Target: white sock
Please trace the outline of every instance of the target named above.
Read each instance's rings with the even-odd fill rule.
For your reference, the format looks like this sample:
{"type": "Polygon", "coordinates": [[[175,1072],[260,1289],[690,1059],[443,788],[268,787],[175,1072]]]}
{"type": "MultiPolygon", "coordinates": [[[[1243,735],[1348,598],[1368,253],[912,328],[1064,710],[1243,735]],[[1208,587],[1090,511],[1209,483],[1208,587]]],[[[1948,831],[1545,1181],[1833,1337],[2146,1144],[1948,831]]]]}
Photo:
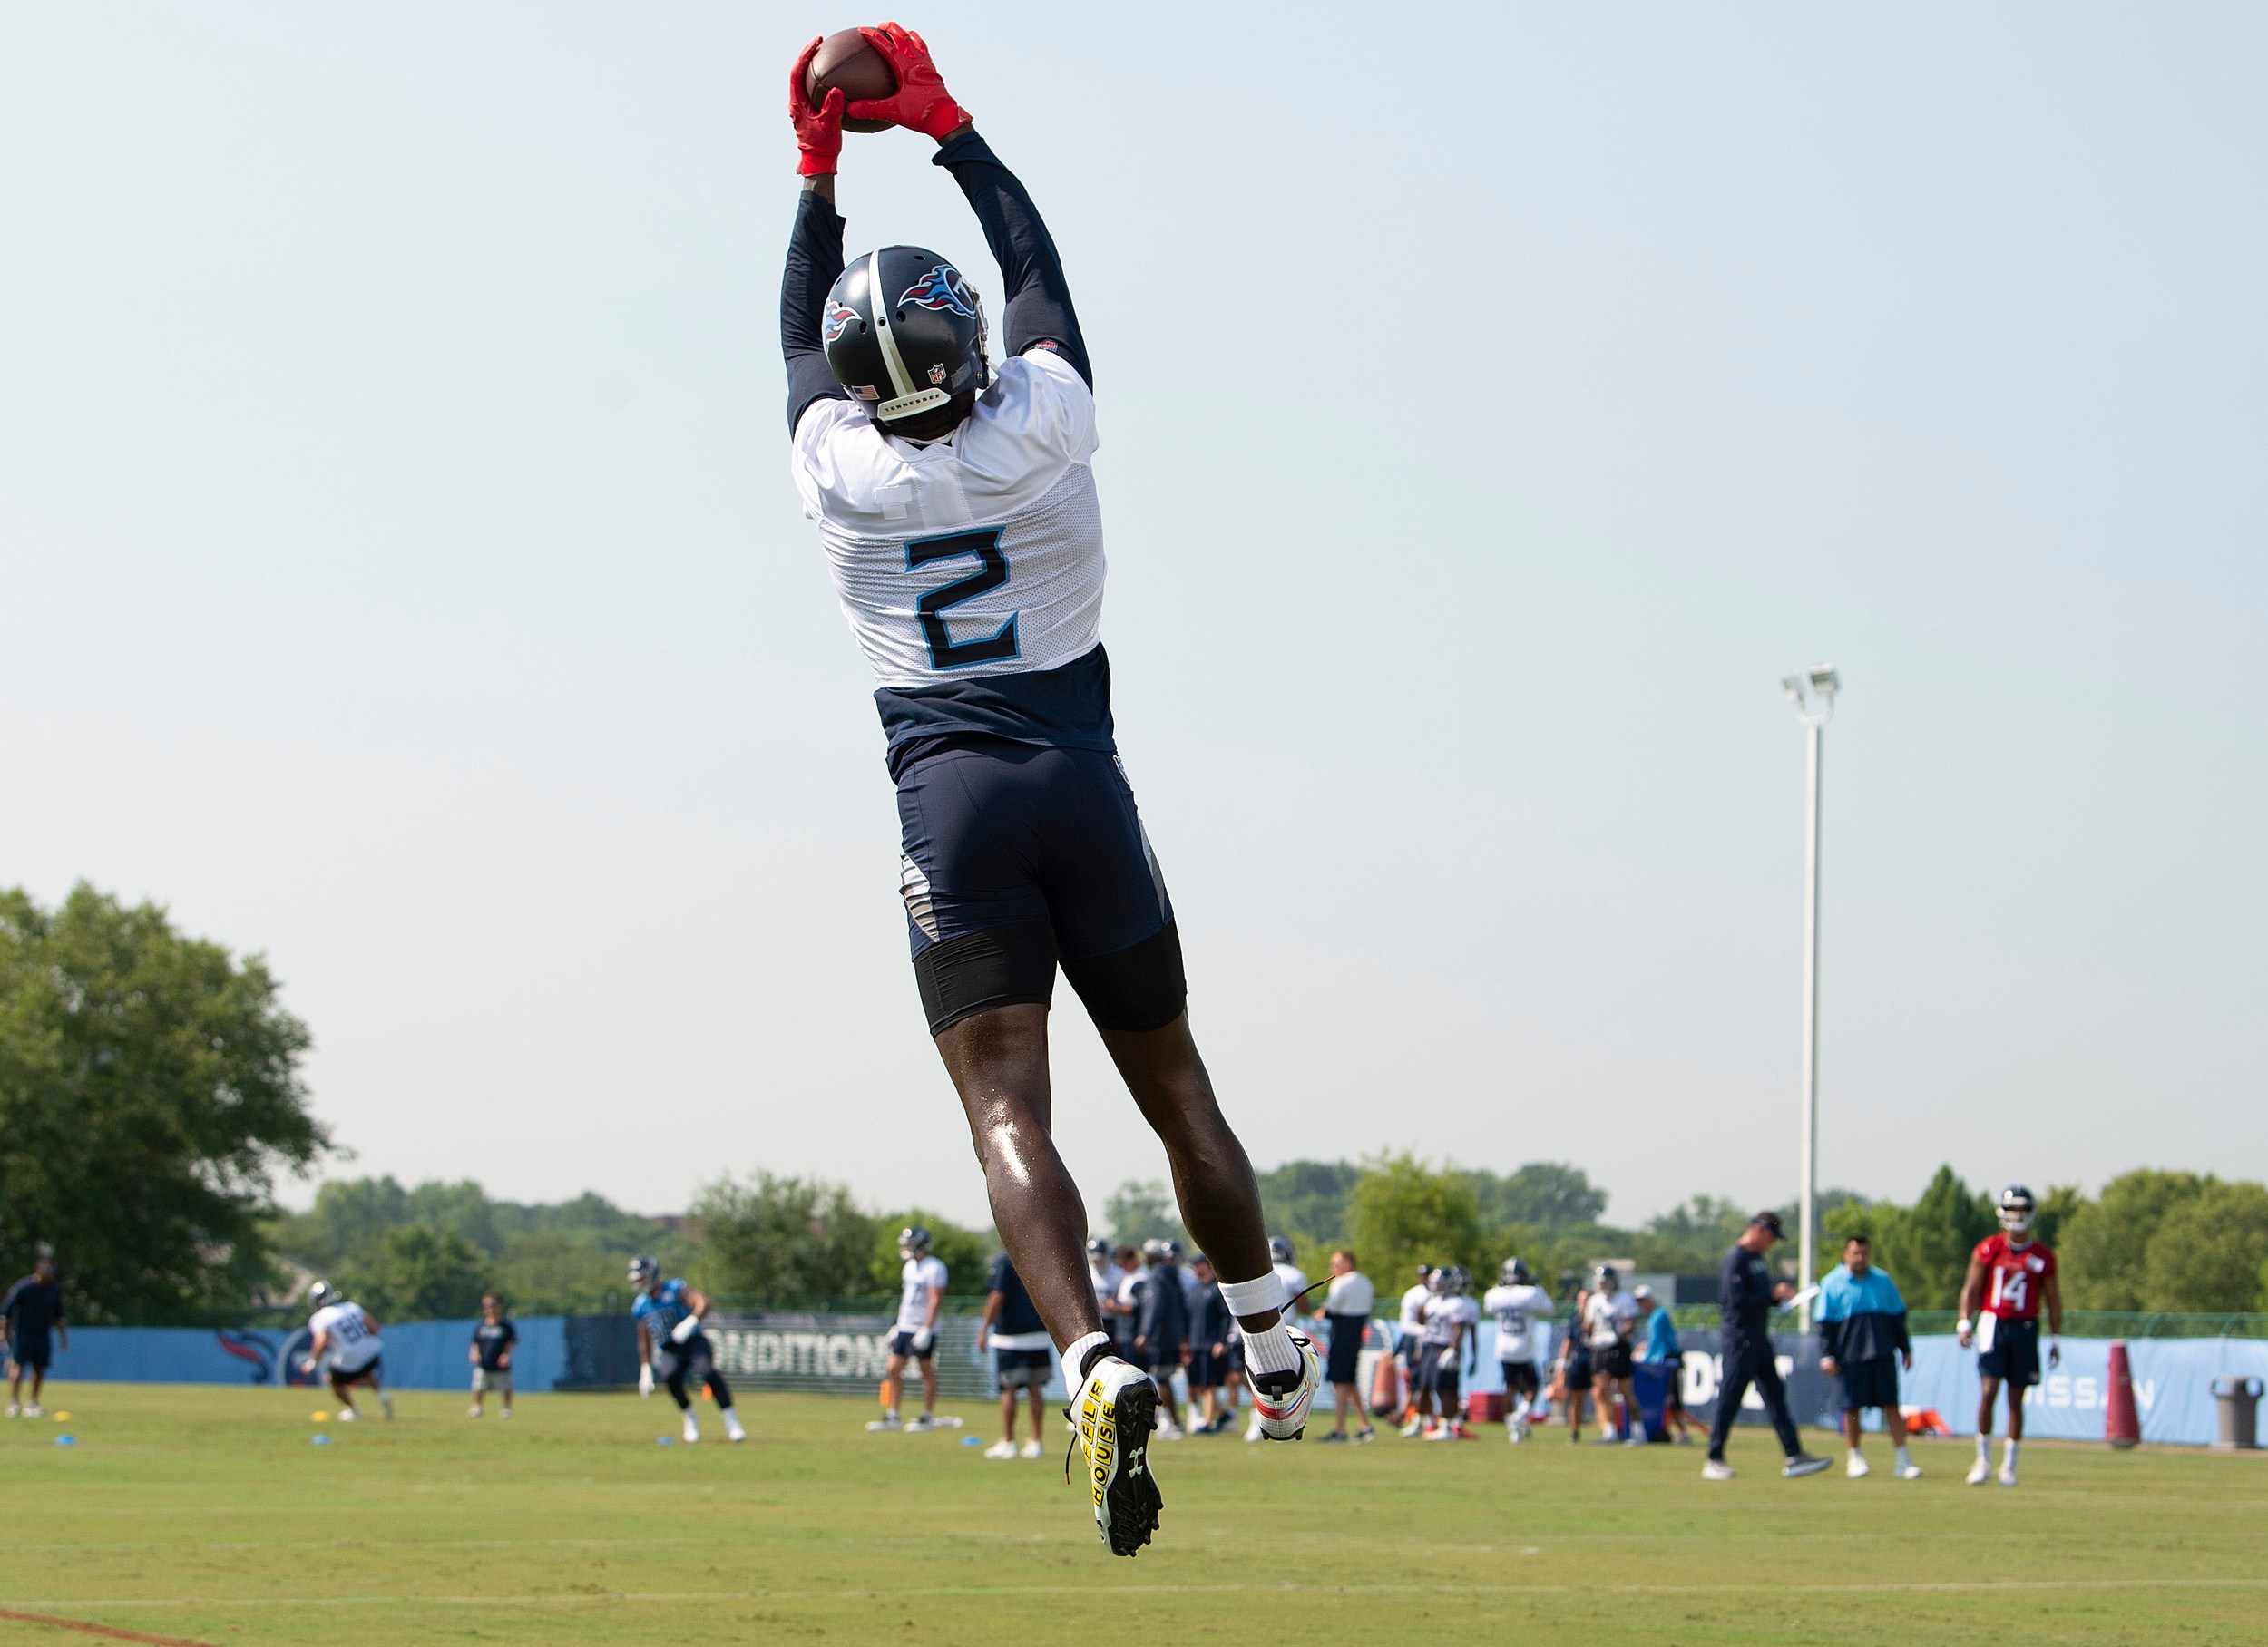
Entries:
{"type": "Polygon", "coordinates": [[[1895,1461],[1898,1467],[1901,1469],[1911,1467],[1911,1460],[1907,1446],[1901,1443],[1895,1449],[1895,1461]]]}
{"type": "Polygon", "coordinates": [[[1989,1464],[1990,1438],[1989,1435],[1980,1434],[1977,1438],[1978,1459],[1980,1464],[1989,1464]]]}
{"type": "Polygon", "coordinates": [[[1849,1447],[1848,1451],[1848,1457],[1854,1461],[1862,1457],[1860,1447],[1849,1447]]]}
{"type": "Polygon", "coordinates": [[[2005,1443],[2002,1464],[2003,1470],[2013,1470],[2016,1467],[2018,1456],[2019,1443],[2015,1438],[2011,1437],[2005,1443]]]}
{"type": "Polygon", "coordinates": [[[1065,1371],[1067,1383],[1075,1394],[1085,1379],[1087,1360],[1090,1353],[1097,1349],[1108,1349],[1110,1341],[1106,1334],[1099,1331],[1081,1336],[1061,1350],[1061,1358],[1065,1371]]]}

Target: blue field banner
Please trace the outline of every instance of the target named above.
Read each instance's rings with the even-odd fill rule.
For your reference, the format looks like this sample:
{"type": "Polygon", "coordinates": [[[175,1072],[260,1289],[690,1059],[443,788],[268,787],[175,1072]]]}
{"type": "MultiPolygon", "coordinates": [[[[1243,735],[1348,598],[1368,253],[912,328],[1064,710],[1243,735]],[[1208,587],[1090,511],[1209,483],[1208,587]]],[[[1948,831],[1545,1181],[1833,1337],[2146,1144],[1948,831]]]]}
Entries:
{"type": "MultiPolygon", "coordinates": [[[[2128,1340],[2128,1359],[2143,1440],[2150,1442],[2208,1446],[2217,1436],[2217,1410],[2209,1387],[2216,1377],[2239,1376],[2268,1379],[2268,1340],[2233,1339],[2128,1340]]],[[[2042,1382],[2028,1392],[2025,1408],[2026,1436],[2097,1440],[2104,1437],[2110,1340],[2064,1339],[2059,1367],[2042,1369],[2042,1382]]],[[[1980,1387],[1975,1350],[1962,1350],[1950,1335],[1916,1339],[1913,1372],[1903,1379],[1904,1405],[1934,1408],[1958,1434],[1974,1435],[1980,1387]]]]}
{"type": "MultiPolygon", "coordinates": [[[[88,1381],[302,1385],[311,1381],[299,1367],[308,1342],[306,1330],[108,1327],[72,1327],[67,1349],[57,1348],[51,1374],[57,1379],[88,1381]]],[[[468,1389],[471,1370],[468,1351],[475,1321],[468,1320],[399,1323],[383,1327],[383,1377],[388,1387],[402,1389],[468,1389]]],[[[539,1391],[572,1387],[568,1317],[518,1318],[513,1371],[518,1390],[539,1391]]]]}

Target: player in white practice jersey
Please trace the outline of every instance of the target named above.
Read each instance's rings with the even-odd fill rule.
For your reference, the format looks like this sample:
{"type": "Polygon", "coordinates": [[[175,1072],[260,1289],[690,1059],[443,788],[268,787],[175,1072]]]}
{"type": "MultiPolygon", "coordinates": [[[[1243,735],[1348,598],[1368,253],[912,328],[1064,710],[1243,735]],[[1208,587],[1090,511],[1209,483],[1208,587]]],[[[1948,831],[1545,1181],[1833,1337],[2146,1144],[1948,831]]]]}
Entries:
{"type": "Polygon", "coordinates": [[[1091,460],[1099,443],[1090,364],[1057,250],[1030,196],[953,99],[920,37],[894,24],[861,32],[894,73],[897,92],[847,111],[924,133],[974,210],[1002,275],[1004,351],[995,366],[979,297],[953,261],[918,247],[887,246],[846,261],[835,195],[846,106],[837,89],[814,108],[805,84],[816,40],[790,72],[790,107],[805,182],[788,249],[780,316],[797,486],[822,543],[846,617],[873,670],[902,824],[901,891],[927,1025],[966,1110],[1002,1241],[1062,1355],[1100,1531],[1113,1553],[1132,1555],[1154,1533],[1160,1503],[1148,1458],[1158,1394],[1145,1372],[1111,1352],[1081,1249],[1087,1224],[1080,1195],[1051,1141],[1047,1018],[1059,964],[1169,1158],[1187,1229],[1217,1264],[1225,1300],[1240,1321],[1265,1434],[1286,1440],[1301,1435],[1323,1369],[1309,1339],[1281,1318],[1288,1299],[1269,1262],[1256,1188],[1246,1153],[1223,1117],[1188,1028],[1180,946],[1170,901],[1116,753],[1100,619],[1106,561],[1091,460]]]}
{"type": "Polygon", "coordinates": [[[339,1406],[338,1421],[355,1421],[358,1417],[350,1389],[358,1385],[371,1389],[387,1420],[394,1417],[391,1400],[382,1385],[383,1344],[377,1321],[356,1303],[342,1297],[327,1282],[317,1281],[308,1290],[310,1345],[303,1367],[311,1377],[320,1369],[326,1370],[329,1387],[339,1406]]]}
{"type": "Polygon", "coordinates": [[[1499,1285],[1486,1292],[1481,1307],[1496,1324],[1496,1352],[1506,1387],[1508,1404],[1505,1418],[1509,1440],[1515,1445],[1528,1437],[1530,1416],[1540,1385],[1537,1354],[1539,1324],[1549,1320],[1556,1311],[1549,1294],[1536,1284],[1525,1262],[1514,1256],[1503,1264],[1499,1285]]]}
{"type": "Polygon", "coordinates": [[[898,1238],[902,1285],[901,1301],[881,1389],[882,1417],[867,1424],[868,1430],[926,1431],[941,1425],[959,1428],[959,1418],[939,1419],[934,1411],[938,1389],[934,1356],[937,1324],[949,1279],[947,1266],[931,1252],[932,1233],[917,1224],[902,1230],[898,1238]],[[924,1411],[915,1420],[902,1424],[900,1410],[904,1369],[909,1360],[919,1368],[924,1394],[924,1411]]]}

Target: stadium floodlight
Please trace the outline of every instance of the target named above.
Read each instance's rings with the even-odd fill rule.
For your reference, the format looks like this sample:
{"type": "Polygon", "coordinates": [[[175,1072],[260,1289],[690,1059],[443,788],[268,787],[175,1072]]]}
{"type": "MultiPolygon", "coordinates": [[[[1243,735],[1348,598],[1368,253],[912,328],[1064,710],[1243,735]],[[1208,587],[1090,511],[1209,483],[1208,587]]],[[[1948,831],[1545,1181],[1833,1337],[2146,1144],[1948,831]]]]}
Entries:
{"type": "Polygon", "coordinates": [[[1815,1296],[1817,1166],[1817,1048],[1823,726],[1832,716],[1841,680],[1835,668],[1817,664],[1806,671],[1784,677],[1782,684],[1806,730],[1807,768],[1801,1135],[1798,1275],[1803,1301],[1799,1306],[1799,1330],[1808,1333],[1811,1324],[1811,1297],[1815,1296]]]}

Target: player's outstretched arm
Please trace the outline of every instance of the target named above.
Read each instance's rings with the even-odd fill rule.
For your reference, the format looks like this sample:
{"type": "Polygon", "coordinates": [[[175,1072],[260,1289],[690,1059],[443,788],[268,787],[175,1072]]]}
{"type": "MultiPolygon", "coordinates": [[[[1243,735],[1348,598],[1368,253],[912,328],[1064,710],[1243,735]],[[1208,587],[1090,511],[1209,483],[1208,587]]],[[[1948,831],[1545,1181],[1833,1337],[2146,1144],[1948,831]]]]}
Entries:
{"type": "Polygon", "coordinates": [[[979,219],[1006,285],[1003,326],[1008,354],[1016,356],[1036,345],[1051,344],[1092,387],[1090,365],[1056,247],[1027,190],[979,135],[967,111],[953,99],[919,35],[894,24],[859,31],[867,43],[889,63],[900,86],[894,97],[851,103],[846,112],[855,118],[885,120],[931,137],[940,144],[933,162],[951,171],[979,219]]]}
{"type": "Polygon", "coordinates": [[[806,91],[806,72],[820,41],[816,39],[801,53],[790,73],[789,114],[798,144],[798,173],[804,180],[787,254],[781,297],[781,340],[787,377],[787,418],[791,433],[803,414],[816,399],[845,397],[826,359],[821,329],[825,301],[843,269],[844,221],[836,209],[834,182],[842,141],[843,96],[839,89],[831,89],[821,106],[811,105],[806,91]]]}

